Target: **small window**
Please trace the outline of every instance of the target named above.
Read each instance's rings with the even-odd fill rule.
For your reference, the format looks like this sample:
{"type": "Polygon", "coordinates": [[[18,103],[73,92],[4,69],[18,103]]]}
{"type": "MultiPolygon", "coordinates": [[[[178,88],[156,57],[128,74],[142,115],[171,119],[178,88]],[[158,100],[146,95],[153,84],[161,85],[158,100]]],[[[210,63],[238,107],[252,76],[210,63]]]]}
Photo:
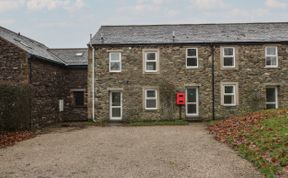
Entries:
{"type": "Polygon", "coordinates": [[[121,53],[119,52],[113,52],[109,53],[109,72],[121,72],[122,68],[121,59],[121,53]]]}
{"type": "Polygon", "coordinates": [[[225,84],[223,85],[222,86],[222,104],[225,106],[236,106],[237,97],[236,94],[236,85],[229,84],[225,84]]]}
{"type": "Polygon", "coordinates": [[[158,52],[152,52],[152,51],[150,52],[146,51],[148,52],[144,52],[144,60],[145,60],[144,62],[145,72],[151,72],[151,73],[159,71],[158,70],[158,52]]]}
{"type": "Polygon", "coordinates": [[[278,67],[278,51],[277,47],[266,47],[265,50],[265,59],[266,67],[278,67]]]}
{"type": "Polygon", "coordinates": [[[157,108],[157,90],[155,89],[146,89],[145,92],[145,109],[148,110],[156,110],[157,108]]]}
{"type": "Polygon", "coordinates": [[[222,59],[223,61],[222,62],[223,68],[234,68],[235,66],[235,48],[231,47],[224,47],[223,50],[223,59],[222,59]]]}
{"type": "Polygon", "coordinates": [[[186,68],[198,68],[198,49],[196,48],[190,48],[186,50],[186,68]]]}
{"type": "Polygon", "coordinates": [[[84,105],[84,91],[73,91],[74,106],[79,107],[83,107],[84,105]]]}
{"type": "Polygon", "coordinates": [[[278,107],[278,88],[276,87],[268,87],[270,88],[266,88],[266,109],[277,109],[278,107]]]}

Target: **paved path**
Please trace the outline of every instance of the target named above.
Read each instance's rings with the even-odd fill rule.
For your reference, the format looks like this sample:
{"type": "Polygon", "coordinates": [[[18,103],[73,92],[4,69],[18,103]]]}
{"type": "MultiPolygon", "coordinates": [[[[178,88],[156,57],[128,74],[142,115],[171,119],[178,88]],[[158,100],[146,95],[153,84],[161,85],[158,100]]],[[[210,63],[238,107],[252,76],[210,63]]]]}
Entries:
{"type": "Polygon", "coordinates": [[[0,177],[21,177],[38,178],[70,177],[80,178],[83,177],[121,177],[134,178],[138,177],[157,178],[167,178],[172,177],[179,178],[183,177],[216,178],[241,178],[239,177],[247,178],[262,177],[249,162],[242,159],[233,151],[225,145],[217,142],[208,133],[204,124],[200,124],[196,123],[188,126],[171,126],[149,127],[89,127],[84,129],[68,131],[62,129],[46,134],[40,135],[33,139],[25,141],[4,149],[0,149],[0,177]]]}

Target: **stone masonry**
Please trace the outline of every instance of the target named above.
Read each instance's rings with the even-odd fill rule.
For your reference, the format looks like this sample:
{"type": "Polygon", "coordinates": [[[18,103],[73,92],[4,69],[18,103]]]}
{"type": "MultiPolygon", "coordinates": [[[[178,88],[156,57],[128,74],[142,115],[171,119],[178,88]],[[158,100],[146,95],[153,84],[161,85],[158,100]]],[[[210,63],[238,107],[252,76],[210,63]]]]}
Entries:
{"type": "MultiPolygon", "coordinates": [[[[121,89],[123,93],[123,120],[145,120],[174,119],[179,118],[179,113],[178,108],[175,104],[175,96],[177,91],[185,91],[185,87],[196,86],[199,88],[199,117],[186,119],[212,119],[212,49],[210,45],[184,45],[176,44],[173,45],[95,45],[95,59],[96,64],[95,71],[95,97],[96,105],[95,110],[97,119],[102,120],[109,120],[109,90],[114,88],[121,89]],[[156,74],[147,74],[143,73],[143,49],[156,49],[160,51],[160,72],[156,74]],[[150,87],[158,88],[160,96],[159,102],[160,106],[157,111],[148,111],[144,109],[143,102],[143,88],[150,87]],[[122,54],[122,72],[118,73],[109,73],[109,51],[120,51],[122,54]],[[198,48],[199,58],[199,69],[186,69],[185,61],[186,48],[198,48]],[[171,88],[168,92],[166,88],[171,88]]],[[[287,44],[254,44],[248,43],[246,44],[215,44],[214,62],[215,68],[215,110],[216,118],[223,118],[265,108],[265,87],[272,85],[278,87],[279,108],[288,107],[288,48],[287,44]],[[231,82],[238,83],[238,102],[237,106],[221,106],[221,82],[231,82]],[[236,69],[221,69],[220,61],[221,57],[221,47],[235,47],[236,53],[236,69]],[[279,61],[279,68],[265,68],[265,47],[270,45],[278,47],[279,61]]],[[[91,92],[91,67],[89,70],[88,88],[91,92]]],[[[91,93],[89,96],[90,100],[88,109],[91,117],[91,93]]],[[[88,61],[90,67],[92,63],[91,55],[88,61]]],[[[182,116],[186,116],[184,110],[182,116]]]]}
{"type": "MultiPolygon", "coordinates": [[[[1,27],[0,32],[0,84],[17,85],[27,85],[32,89],[31,104],[31,119],[33,127],[41,127],[62,121],[70,121],[72,120],[83,121],[87,120],[87,65],[81,61],[81,65],[77,65],[78,56],[73,58],[74,62],[72,67],[64,63],[60,63],[61,61],[58,57],[48,51],[46,46],[37,42],[8,30],[1,27]],[[81,89],[86,93],[84,97],[86,101],[83,107],[76,107],[73,105],[74,99],[71,92],[74,89],[81,89]],[[64,112],[59,111],[59,100],[64,100],[64,112]],[[39,54],[43,54],[44,57],[40,57],[36,55],[30,54],[30,50],[38,51],[39,54]],[[45,57],[52,57],[60,61],[59,62],[44,58],[45,57]]],[[[75,48],[75,53],[73,53],[74,49],[69,49],[69,52],[75,54],[80,50],[75,48]]],[[[63,51],[65,56],[65,49],[60,49],[63,51]]],[[[83,56],[78,58],[83,60],[83,56]]],[[[81,51],[85,51],[85,49],[81,49],[81,51]]]]}

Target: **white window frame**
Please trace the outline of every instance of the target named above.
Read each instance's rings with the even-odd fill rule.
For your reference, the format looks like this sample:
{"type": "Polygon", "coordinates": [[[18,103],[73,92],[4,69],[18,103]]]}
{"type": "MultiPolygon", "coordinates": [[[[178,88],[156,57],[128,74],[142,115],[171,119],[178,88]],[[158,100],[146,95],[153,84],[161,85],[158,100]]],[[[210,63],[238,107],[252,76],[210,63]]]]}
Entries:
{"type": "Polygon", "coordinates": [[[198,117],[199,115],[199,87],[187,87],[185,90],[186,101],[185,108],[186,116],[189,117],[198,117]],[[196,98],[196,102],[188,102],[188,89],[196,89],[196,93],[197,97],[196,98]],[[196,108],[196,113],[190,114],[192,113],[188,113],[188,105],[191,104],[196,104],[197,110],[196,108]]]}
{"type": "Polygon", "coordinates": [[[144,106],[145,110],[157,110],[158,108],[158,90],[154,88],[148,88],[144,89],[144,106]],[[155,100],[156,104],[156,107],[154,108],[147,108],[147,100],[155,100]],[[147,94],[148,91],[155,91],[155,97],[148,97],[147,94]]]}
{"type": "Polygon", "coordinates": [[[159,72],[159,50],[144,50],[143,53],[144,63],[143,67],[144,65],[144,72],[147,73],[155,73],[159,72]],[[156,70],[147,70],[146,65],[147,67],[147,62],[155,62],[156,64],[156,70]],[[155,55],[155,60],[147,60],[147,54],[149,53],[154,53],[155,55]]]}
{"type": "MultiPolygon", "coordinates": [[[[270,104],[275,104],[275,109],[278,109],[279,108],[278,97],[278,87],[276,86],[269,86],[271,87],[266,87],[266,91],[268,88],[272,88],[275,89],[275,102],[267,102],[267,97],[266,99],[266,103],[265,101],[266,107],[267,110],[267,105],[270,104]]],[[[266,94],[267,96],[267,93],[266,94]]]]}
{"type": "Polygon", "coordinates": [[[109,52],[109,72],[112,73],[118,73],[122,71],[122,53],[117,51],[113,52],[109,52]],[[119,70],[112,70],[111,67],[111,63],[113,62],[119,62],[119,66],[120,66],[119,70]],[[119,60],[117,61],[112,61],[112,54],[119,54],[119,60]]]}
{"type": "Polygon", "coordinates": [[[268,68],[277,68],[279,66],[278,63],[278,47],[276,46],[268,46],[266,47],[265,48],[265,67],[268,68]],[[276,57],[276,65],[267,65],[267,58],[270,57],[276,57]],[[268,54],[268,48],[275,48],[276,52],[276,54],[274,55],[268,54]]]}
{"type": "Polygon", "coordinates": [[[222,68],[226,69],[229,68],[227,69],[232,68],[236,68],[236,62],[235,51],[236,53],[235,47],[223,47],[222,50],[222,68]],[[224,63],[224,59],[225,57],[229,57],[229,58],[233,57],[233,66],[225,66],[224,63]],[[225,49],[229,49],[229,48],[233,49],[233,55],[225,55],[225,49]]]}
{"type": "Polygon", "coordinates": [[[236,83],[222,83],[221,86],[221,104],[224,106],[237,106],[238,102],[238,84],[236,83]],[[234,96],[234,103],[229,104],[225,104],[225,99],[224,101],[225,96],[234,96]],[[232,86],[233,88],[233,93],[225,93],[225,87],[227,86],[232,86]]]}
{"type": "Polygon", "coordinates": [[[189,69],[194,69],[199,67],[198,52],[198,48],[192,48],[186,48],[186,60],[185,58],[186,64],[186,68],[189,69]],[[197,62],[197,66],[188,66],[188,61],[187,63],[188,58],[192,59],[196,58],[197,62]],[[196,50],[196,56],[188,56],[188,50],[190,50],[191,49],[193,50],[194,49],[196,50]]]}

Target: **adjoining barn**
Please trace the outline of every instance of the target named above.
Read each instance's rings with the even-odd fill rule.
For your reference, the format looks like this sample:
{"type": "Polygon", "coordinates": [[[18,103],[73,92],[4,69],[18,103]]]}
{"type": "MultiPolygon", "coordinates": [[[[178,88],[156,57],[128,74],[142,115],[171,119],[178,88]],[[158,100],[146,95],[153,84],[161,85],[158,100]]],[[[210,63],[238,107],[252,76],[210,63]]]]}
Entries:
{"type": "MultiPolygon", "coordinates": [[[[87,54],[88,52],[86,48],[76,49],[50,49],[43,44],[7,29],[0,27],[0,85],[19,86],[28,86],[31,90],[31,98],[30,102],[31,108],[30,114],[31,124],[32,127],[39,127],[56,122],[70,120],[87,120],[87,96],[87,54]]],[[[0,118],[0,121],[2,121],[9,118],[0,118]]]]}

